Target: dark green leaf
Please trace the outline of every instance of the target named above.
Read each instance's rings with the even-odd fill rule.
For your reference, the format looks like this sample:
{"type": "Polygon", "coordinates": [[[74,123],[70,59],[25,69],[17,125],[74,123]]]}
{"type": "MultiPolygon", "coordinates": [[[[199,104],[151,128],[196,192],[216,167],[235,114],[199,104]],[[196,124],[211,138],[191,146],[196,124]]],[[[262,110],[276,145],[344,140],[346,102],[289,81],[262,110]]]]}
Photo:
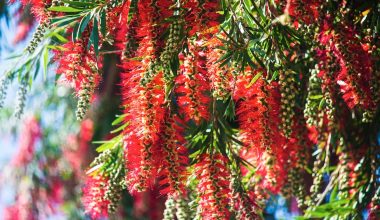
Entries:
{"type": "Polygon", "coordinates": [[[94,49],[96,57],[98,57],[99,51],[99,40],[98,21],[96,17],[95,17],[93,21],[93,27],[90,39],[94,47],[94,49]]]}

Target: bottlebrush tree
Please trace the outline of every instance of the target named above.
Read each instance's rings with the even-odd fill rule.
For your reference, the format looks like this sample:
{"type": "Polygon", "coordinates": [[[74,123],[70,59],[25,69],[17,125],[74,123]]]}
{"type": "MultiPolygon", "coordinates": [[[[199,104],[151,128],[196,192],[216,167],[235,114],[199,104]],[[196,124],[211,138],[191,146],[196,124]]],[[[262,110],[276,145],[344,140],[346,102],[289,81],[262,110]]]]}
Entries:
{"type": "Polygon", "coordinates": [[[83,180],[82,201],[86,214],[93,219],[101,219],[113,215],[126,217],[122,210],[129,204],[119,202],[130,195],[135,199],[135,209],[142,200],[151,207],[150,219],[260,219],[266,217],[266,205],[269,198],[280,195],[290,200],[295,197],[301,219],[345,219],[380,219],[380,132],[380,37],[380,5],[379,1],[323,0],[115,0],[84,1],[79,0],[22,0],[19,5],[23,14],[30,12],[34,19],[19,18],[19,28],[14,42],[20,42],[35,23],[39,23],[26,49],[17,59],[17,64],[2,76],[0,87],[0,104],[5,97],[8,85],[16,79],[20,84],[14,116],[21,117],[28,91],[38,74],[48,75],[55,70],[57,83],[72,87],[77,100],[76,116],[79,121],[91,119],[97,128],[101,145],[97,149],[98,154],[86,171],[87,177],[83,180]],[[119,108],[119,113],[111,125],[117,127],[111,131],[103,119],[114,114],[109,108],[119,108]],[[164,210],[158,206],[163,197],[166,201],[164,210]]]}

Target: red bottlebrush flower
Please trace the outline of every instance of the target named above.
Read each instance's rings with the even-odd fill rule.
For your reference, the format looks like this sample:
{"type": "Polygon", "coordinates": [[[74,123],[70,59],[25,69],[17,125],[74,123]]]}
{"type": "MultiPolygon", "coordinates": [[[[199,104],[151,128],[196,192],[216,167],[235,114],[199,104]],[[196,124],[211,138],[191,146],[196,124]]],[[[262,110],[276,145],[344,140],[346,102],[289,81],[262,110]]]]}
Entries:
{"type": "Polygon", "coordinates": [[[202,120],[208,120],[209,116],[209,107],[210,99],[207,93],[209,92],[209,85],[207,75],[207,71],[205,67],[206,62],[205,55],[198,46],[189,45],[190,53],[183,58],[183,63],[180,68],[182,73],[176,78],[176,84],[178,85],[175,92],[179,95],[177,100],[180,107],[180,111],[185,117],[185,121],[194,120],[198,125],[202,120]]]}
{"type": "Polygon", "coordinates": [[[321,70],[320,76],[328,81],[332,81],[339,85],[342,96],[347,105],[351,109],[358,105],[364,109],[372,109],[374,106],[370,89],[370,81],[372,77],[372,61],[369,53],[363,49],[359,40],[356,36],[356,32],[348,25],[341,25],[334,29],[331,26],[327,21],[323,28],[324,28],[319,37],[319,41],[324,48],[325,49],[318,50],[318,57],[320,61],[319,65],[321,70]],[[326,72],[331,72],[327,70],[331,65],[335,65],[336,69],[333,73],[333,77],[326,76],[326,72]],[[331,61],[333,56],[335,58],[335,62],[331,61]]]}
{"type": "Polygon", "coordinates": [[[188,10],[185,16],[186,25],[185,29],[189,30],[188,37],[194,36],[198,32],[202,34],[217,33],[215,26],[219,25],[219,18],[221,14],[217,13],[220,9],[219,1],[215,0],[198,1],[194,0],[189,0],[184,4],[184,8],[188,10]]]}
{"type": "Polygon", "coordinates": [[[98,85],[100,81],[100,75],[94,73],[96,69],[100,68],[101,64],[100,60],[96,61],[95,54],[92,46],[89,51],[86,47],[88,42],[87,38],[83,39],[79,39],[75,42],[69,42],[63,45],[64,50],[62,52],[58,51],[56,54],[55,58],[59,63],[57,70],[57,74],[63,74],[65,79],[70,83],[74,84],[77,91],[82,90],[83,84],[89,82],[89,76],[92,76],[95,85],[98,85]]]}
{"type": "Polygon", "coordinates": [[[28,119],[25,122],[24,127],[20,135],[20,147],[16,156],[11,162],[12,167],[13,166],[22,167],[29,163],[33,159],[34,155],[35,147],[36,142],[41,138],[42,132],[40,125],[36,118],[33,117],[28,119]]]}
{"type": "Polygon", "coordinates": [[[287,3],[284,12],[292,17],[305,23],[305,24],[309,24],[314,23],[318,20],[319,14],[319,8],[322,4],[322,0],[287,0],[287,3]]]}
{"type": "Polygon", "coordinates": [[[257,167],[257,174],[264,178],[261,182],[262,187],[270,190],[275,193],[278,192],[284,183],[284,179],[286,176],[286,169],[283,169],[289,158],[289,153],[287,150],[289,143],[286,145],[286,139],[283,135],[278,126],[280,123],[280,97],[278,85],[275,81],[270,84],[266,84],[261,78],[251,86],[251,81],[255,75],[261,70],[257,70],[254,74],[249,72],[244,76],[239,76],[236,82],[236,89],[233,94],[234,99],[238,101],[237,106],[237,114],[241,132],[240,136],[245,146],[242,148],[241,155],[242,157],[257,167]]]}
{"type": "Polygon", "coordinates": [[[16,44],[20,42],[25,39],[30,30],[32,25],[28,23],[20,22],[17,27],[17,31],[15,36],[13,40],[13,44],[16,44]]]}
{"type": "Polygon", "coordinates": [[[159,58],[159,54],[164,46],[164,41],[160,38],[166,28],[162,28],[161,23],[165,18],[169,17],[169,13],[166,11],[170,9],[164,6],[168,4],[168,0],[164,0],[163,3],[158,3],[162,1],[150,0],[152,1],[138,1],[138,11],[140,24],[137,30],[137,37],[141,39],[139,51],[137,55],[142,57],[151,56],[151,60],[155,60],[159,58]]]}
{"type": "Polygon", "coordinates": [[[224,44],[219,38],[213,36],[208,42],[208,50],[206,54],[207,58],[207,69],[209,77],[211,84],[210,86],[212,89],[213,96],[220,99],[224,99],[228,97],[229,93],[232,91],[231,84],[232,78],[231,69],[226,66],[221,67],[219,60],[223,55],[224,53],[223,49],[218,48],[224,44]]]}
{"type": "Polygon", "coordinates": [[[165,115],[165,110],[163,106],[165,98],[164,89],[163,72],[157,70],[156,64],[162,43],[159,38],[161,32],[157,29],[160,12],[156,1],[138,1],[139,28],[136,31],[136,37],[140,39],[139,46],[136,52],[136,56],[145,58],[141,60],[124,59],[122,66],[125,72],[122,75],[122,92],[126,115],[125,122],[129,124],[124,131],[124,141],[126,168],[128,171],[126,177],[128,188],[131,193],[144,190],[149,186],[152,186],[154,181],[157,176],[157,161],[161,161],[158,144],[160,144],[160,136],[165,115]]]}
{"type": "Polygon", "coordinates": [[[162,133],[162,142],[161,152],[163,161],[158,161],[159,163],[160,171],[159,175],[162,179],[159,183],[163,188],[160,192],[169,196],[182,196],[186,194],[185,183],[187,175],[186,166],[188,163],[187,150],[184,145],[185,144],[185,140],[183,136],[183,128],[180,126],[181,122],[179,118],[175,116],[169,116],[165,121],[165,127],[162,133]]]}
{"type": "Polygon", "coordinates": [[[65,50],[61,54],[57,53],[55,58],[59,60],[59,65],[57,70],[57,74],[63,74],[70,83],[74,84],[78,95],[77,119],[81,121],[84,117],[90,104],[94,97],[95,90],[99,83],[101,78],[100,74],[98,73],[98,69],[101,68],[101,59],[96,59],[93,47],[88,50],[87,48],[89,32],[85,31],[84,34],[84,39],[78,39],[77,42],[69,42],[64,45],[65,50]]]}
{"type": "Polygon", "coordinates": [[[137,48],[132,48],[132,45],[138,42],[136,29],[137,29],[139,25],[139,18],[138,14],[134,14],[129,22],[130,2],[131,1],[127,1],[123,6],[121,10],[120,17],[117,27],[116,36],[116,46],[121,50],[123,50],[123,55],[122,53],[121,59],[123,60],[129,57],[133,57],[134,56],[136,51],[133,51],[137,48]]]}
{"type": "Polygon", "coordinates": [[[103,175],[98,175],[96,176],[87,176],[86,180],[85,185],[83,188],[83,194],[82,201],[85,208],[86,213],[87,213],[94,219],[98,219],[102,217],[107,217],[108,215],[108,205],[111,201],[105,200],[105,194],[108,182],[108,179],[102,176],[103,175]]]}
{"type": "Polygon", "coordinates": [[[198,208],[202,219],[212,220],[213,219],[229,219],[230,213],[228,209],[229,201],[231,197],[229,176],[231,176],[227,167],[227,158],[220,154],[204,154],[199,157],[199,162],[195,166],[195,173],[199,182],[197,186],[197,190],[200,198],[198,208]]]}
{"type": "Polygon", "coordinates": [[[236,101],[243,99],[239,102],[237,102],[237,107],[236,114],[238,118],[240,130],[240,135],[244,142],[247,148],[254,148],[257,153],[261,152],[265,149],[260,146],[260,141],[262,138],[263,132],[261,123],[260,119],[264,112],[264,108],[261,104],[259,99],[259,95],[261,92],[260,87],[262,83],[261,80],[250,86],[250,82],[253,76],[239,76],[236,82],[236,89],[234,92],[233,96],[236,101]]]}
{"type": "Polygon", "coordinates": [[[146,63],[143,67],[132,72],[123,74],[123,94],[124,102],[126,107],[125,112],[126,114],[125,121],[130,124],[126,127],[124,140],[125,146],[125,152],[127,164],[127,179],[130,192],[140,191],[145,189],[152,184],[157,172],[154,163],[156,153],[158,150],[159,137],[165,113],[163,106],[164,101],[163,78],[162,72],[156,75],[144,85],[140,83],[141,78],[140,74],[144,74],[148,75],[152,64],[146,63]]]}

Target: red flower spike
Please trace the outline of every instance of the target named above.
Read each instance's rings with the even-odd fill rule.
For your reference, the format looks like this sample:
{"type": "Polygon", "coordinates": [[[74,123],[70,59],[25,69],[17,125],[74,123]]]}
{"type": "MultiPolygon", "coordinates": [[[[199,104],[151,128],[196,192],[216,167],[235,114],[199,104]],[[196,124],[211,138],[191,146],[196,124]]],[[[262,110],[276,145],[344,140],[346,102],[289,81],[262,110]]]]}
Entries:
{"type": "Polygon", "coordinates": [[[224,52],[219,47],[223,45],[223,43],[218,37],[214,37],[209,40],[207,44],[208,46],[208,50],[206,55],[207,57],[207,66],[208,76],[210,80],[210,87],[212,88],[212,92],[213,96],[219,99],[223,99],[227,98],[229,94],[232,90],[232,77],[231,70],[226,66],[221,67],[219,60],[223,55],[224,52]]]}
{"type": "Polygon", "coordinates": [[[320,12],[319,14],[319,9],[323,2],[320,0],[287,0],[287,3],[284,12],[294,18],[297,19],[295,22],[301,21],[305,23],[306,24],[311,24],[317,22],[320,12]]]}
{"type": "Polygon", "coordinates": [[[94,66],[96,70],[97,69],[101,68],[101,60],[96,60],[94,51],[92,46],[89,51],[86,47],[88,40],[84,39],[79,39],[75,42],[69,42],[63,45],[64,49],[63,52],[57,52],[55,58],[59,63],[57,70],[57,74],[63,74],[65,79],[69,83],[74,85],[77,92],[81,90],[84,84],[89,82],[89,78],[90,76],[94,78],[93,80],[96,87],[99,83],[101,79],[99,74],[94,71],[94,66]]]}
{"type": "Polygon", "coordinates": [[[161,148],[162,160],[158,161],[160,171],[158,175],[162,178],[159,183],[163,188],[160,192],[169,196],[177,197],[182,196],[186,194],[185,183],[187,175],[186,166],[188,163],[187,150],[184,145],[185,144],[185,140],[183,136],[183,129],[180,125],[182,123],[178,117],[174,116],[169,116],[165,121],[165,127],[162,133],[162,146],[161,148]]]}
{"type": "MultiPolygon", "coordinates": [[[[164,101],[163,78],[163,74],[159,73],[148,83],[144,86],[140,84],[141,74],[150,70],[150,63],[144,64],[139,69],[122,75],[123,98],[126,107],[125,112],[126,115],[125,120],[129,124],[124,131],[124,143],[127,167],[127,180],[130,192],[141,191],[152,185],[153,181],[157,174],[156,166],[154,166],[155,156],[160,155],[158,146],[159,142],[159,134],[161,130],[165,112],[163,105],[164,101]]],[[[132,64],[130,61],[128,64],[132,64]]],[[[129,68],[127,64],[126,68],[129,68]]]]}
{"type": "Polygon", "coordinates": [[[369,53],[363,49],[359,40],[356,36],[356,32],[347,25],[341,25],[334,29],[330,23],[326,21],[319,36],[319,41],[324,48],[317,51],[320,62],[319,66],[322,72],[319,75],[327,84],[332,82],[339,85],[342,96],[348,107],[352,109],[356,106],[360,106],[364,109],[370,109],[374,108],[374,103],[373,101],[369,83],[372,77],[373,71],[372,66],[372,61],[369,53]],[[337,66],[338,70],[334,72],[332,77],[326,76],[326,72],[330,71],[325,68],[334,64],[337,66]],[[330,62],[333,56],[335,58],[334,62],[330,62]]]}
{"type": "Polygon", "coordinates": [[[190,48],[190,54],[189,54],[183,58],[183,63],[180,67],[181,73],[176,79],[176,84],[178,85],[176,89],[176,93],[178,94],[178,104],[180,107],[180,111],[184,116],[186,121],[193,120],[198,124],[203,120],[208,120],[209,116],[209,107],[210,99],[207,94],[209,90],[209,83],[205,66],[206,59],[198,46],[193,46],[193,44],[190,48]]]}
{"type": "Polygon", "coordinates": [[[219,7],[219,1],[215,0],[198,1],[196,0],[189,0],[184,4],[184,8],[188,10],[185,16],[186,25],[185,29],[189,31],[188,35],[191,37],[197,33],[201,33],[203,35],[218,32],[216,27],[219,23],[218,19],[219,21],[220,14],[216,13],[220,10],[219,7]]]}
{"type": "Polygon", "coordinates": [[[86,182],[84,187],[83,188],[83,194],[82,201],[85,208],[86,213],[90,215],[92,219],[99,219],[103,217],[107,217],[108,215],[108,205],[110,201],[103,199],[105,198],[105,194],[108,183],[108,179],[100,175],[96,176],[87,176],[86,182]]]}
{"type": "Polygon", "coordinates": [[[273,82],[270,84],[265,83],[261,78],[251,85],[251,79],[262,70],[257,70],[252,73],[248,70],[246,76],[240,75],[236,82],[236,89],[232,97],[237,101],[237,110],[236,112],[240,126],[240,136],[245,146],[240,153],[242,157],[257,167],[257,174],[264,179],[260,181],[261,187],[269,190],[275,193],[279,192],[284,182],[286,175],[286,169],[282,169],[287,163],[289,156],[288,149],[290,144],[286,142],[286,138],[282,134],[278,126],[280,123],[280,95],[277,82],[273,82]]]}
{"type": "Polygon", "coordinates": [[[129,124],[124,131],[124,141],[126,168],[128,171],[126,177],[127,184],[130,192],[142,191],[151,186],[158,174],[158,167],[157,162],[162,160],[159,144],[161,144],[160,135],[162,131],[165,114],[164,103],[164,88],[163,73],[156,70],[156,62],[162,43],[159,38],[161,31],[158,24],[159,20],[164,18],[160,17],[164,9],[160,8],[161,4],[154,0],[150,1],[138,1],[138,13],[139,29],[136,29],[136,37],[140,40],[138,49],[134,55],[145,58],[143,60],[127,59],[123,59],[122,87],[123,104],[125,107],[125,123],[129,124]]]}
{"type": "Polygon", "coordinates": [[[199,162],[195,166],[195,173],[199,182],[197,186],[197,190],[199,194],[200,199],[198,208],[202,219],[212,220],[213,219],[229,219],[230,213],[228,209],[229,201],[231,197],[229,176],[231,176],[227,167],[227,158],[226,158],[220,154],[215,154],[211,155],[207,154],[204,154],[199,157],[199,162]]]}

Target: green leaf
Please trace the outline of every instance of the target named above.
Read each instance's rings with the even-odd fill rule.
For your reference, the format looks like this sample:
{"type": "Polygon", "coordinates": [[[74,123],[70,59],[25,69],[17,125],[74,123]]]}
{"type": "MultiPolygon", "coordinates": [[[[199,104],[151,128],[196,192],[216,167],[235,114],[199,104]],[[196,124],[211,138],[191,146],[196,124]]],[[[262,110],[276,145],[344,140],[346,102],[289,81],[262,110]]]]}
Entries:
{"type": "Polygon", "coordinates": [[[47,71],[48,63],[48,59],[49,55],[47,47],[45,47],[43,53],[43,72],[44,80],[46,80],[47,71]]]}
{"type": "Polygon", "coordinates": [[[66,38],[59,34],[55,32],[54,31],[52,35],[58,39],[61,43],[65,43],[69,41],[66,39],[66,38]]]}
{"type": "Polygon", "coordinates": [[[315,95],[308,97],[313,100],[315,100],[323,98],[323,95],[315,95]]]}
{"type": "Polygon", "coordinates": [[[123,125],[114,130],[113,130],[109,133],[113,133],[111,134],[116,133],[120,131],[121,131],[128,126],[128,123],[127,123],[123,125]]]}
{"type": "Polygon", "coordinates": [[[67,49],[66,48],[62,46],[50,45],[47,46],[48,49],[57,50],[63,51],[67,49]]]}
{"type": "Polygon", "coordinates": [[[337,200],[338,196],[337,197],[338,193],[339,189],[338,191],[338,185],[335,185],[331,193],[330,197],[330,201],[332,201],[332,202],[337,200]]]}
{"type": "Polygon", "coordinates": [[[65,6],[55,6],[48,8],[49,11],[64,12],[80,12],[84,10],[82,9],[74,8],[65,6]]]}
{"type": "Polygon", "coordinates": [[[109,149],[113,148],[117,146],[121,143],[123,135],[119,135],[117,136],[103,144],[96,149],[97,152],[102,152],[108,149],[109,149]]]}
{"type": "Polygon", "coordinates": [[[116,119],[112,122],[112,126],[114,126],[121,123],[124,119],[126,115],[127,114],[122,114],[124,115],[118,115],[116,119]]]}
{"type": "Polygon", "coordinates": [[[80,16],[80,14],[76,14],[76,15],[67,16],[57,17],[52,18],[52,22],[53,24],[57,24],[61,26],[63,26],[71,23],[77,20],[80,16]]]}
{"type": "Polygon", "coordinates": [[[260,72],[256,74],[247,87],[248,88],[250,88],[259,78],[260,77],[262,76],[262,72],[260,70],[260,72]]]}
{"type": "Polygon", "coordinates": [[[93,28],[92,30],[90,39],[94,47],[94,49],[96,57],[98,57],[99,51],[99,40],[98,21],[96,17],[95,16],[93,23],[93,28]]]}
{"type": "Polygon", "coordinates": [[[86,7],[86,6],[89,7],[94,7],[95,5],[94,3],[90,2],[74,1],[62,0],[62,2],[69,4],[71,6],[86,7]]]}
{"type": "Polygon", "coordinates": [[[322,110],[322,109],[324,106],[326,102],[327,101],[323,98],[322,98],[319,104],[318,109],[318,110],[322,110]]]}
{"type": "Polygon", "coordinates": [[[79,37],[84,31],[88,25],[92,17],[92,13],[88,13],[87,15],[83,17],[79,24],[74,40],[78,38],[79,38],[79,37]]]}
{"type": "Polygon", "coordinates": [[[104,10],[101,11],[101,16],[100,23],[102,36],[106,36],[106,11],[104,10]]]}

